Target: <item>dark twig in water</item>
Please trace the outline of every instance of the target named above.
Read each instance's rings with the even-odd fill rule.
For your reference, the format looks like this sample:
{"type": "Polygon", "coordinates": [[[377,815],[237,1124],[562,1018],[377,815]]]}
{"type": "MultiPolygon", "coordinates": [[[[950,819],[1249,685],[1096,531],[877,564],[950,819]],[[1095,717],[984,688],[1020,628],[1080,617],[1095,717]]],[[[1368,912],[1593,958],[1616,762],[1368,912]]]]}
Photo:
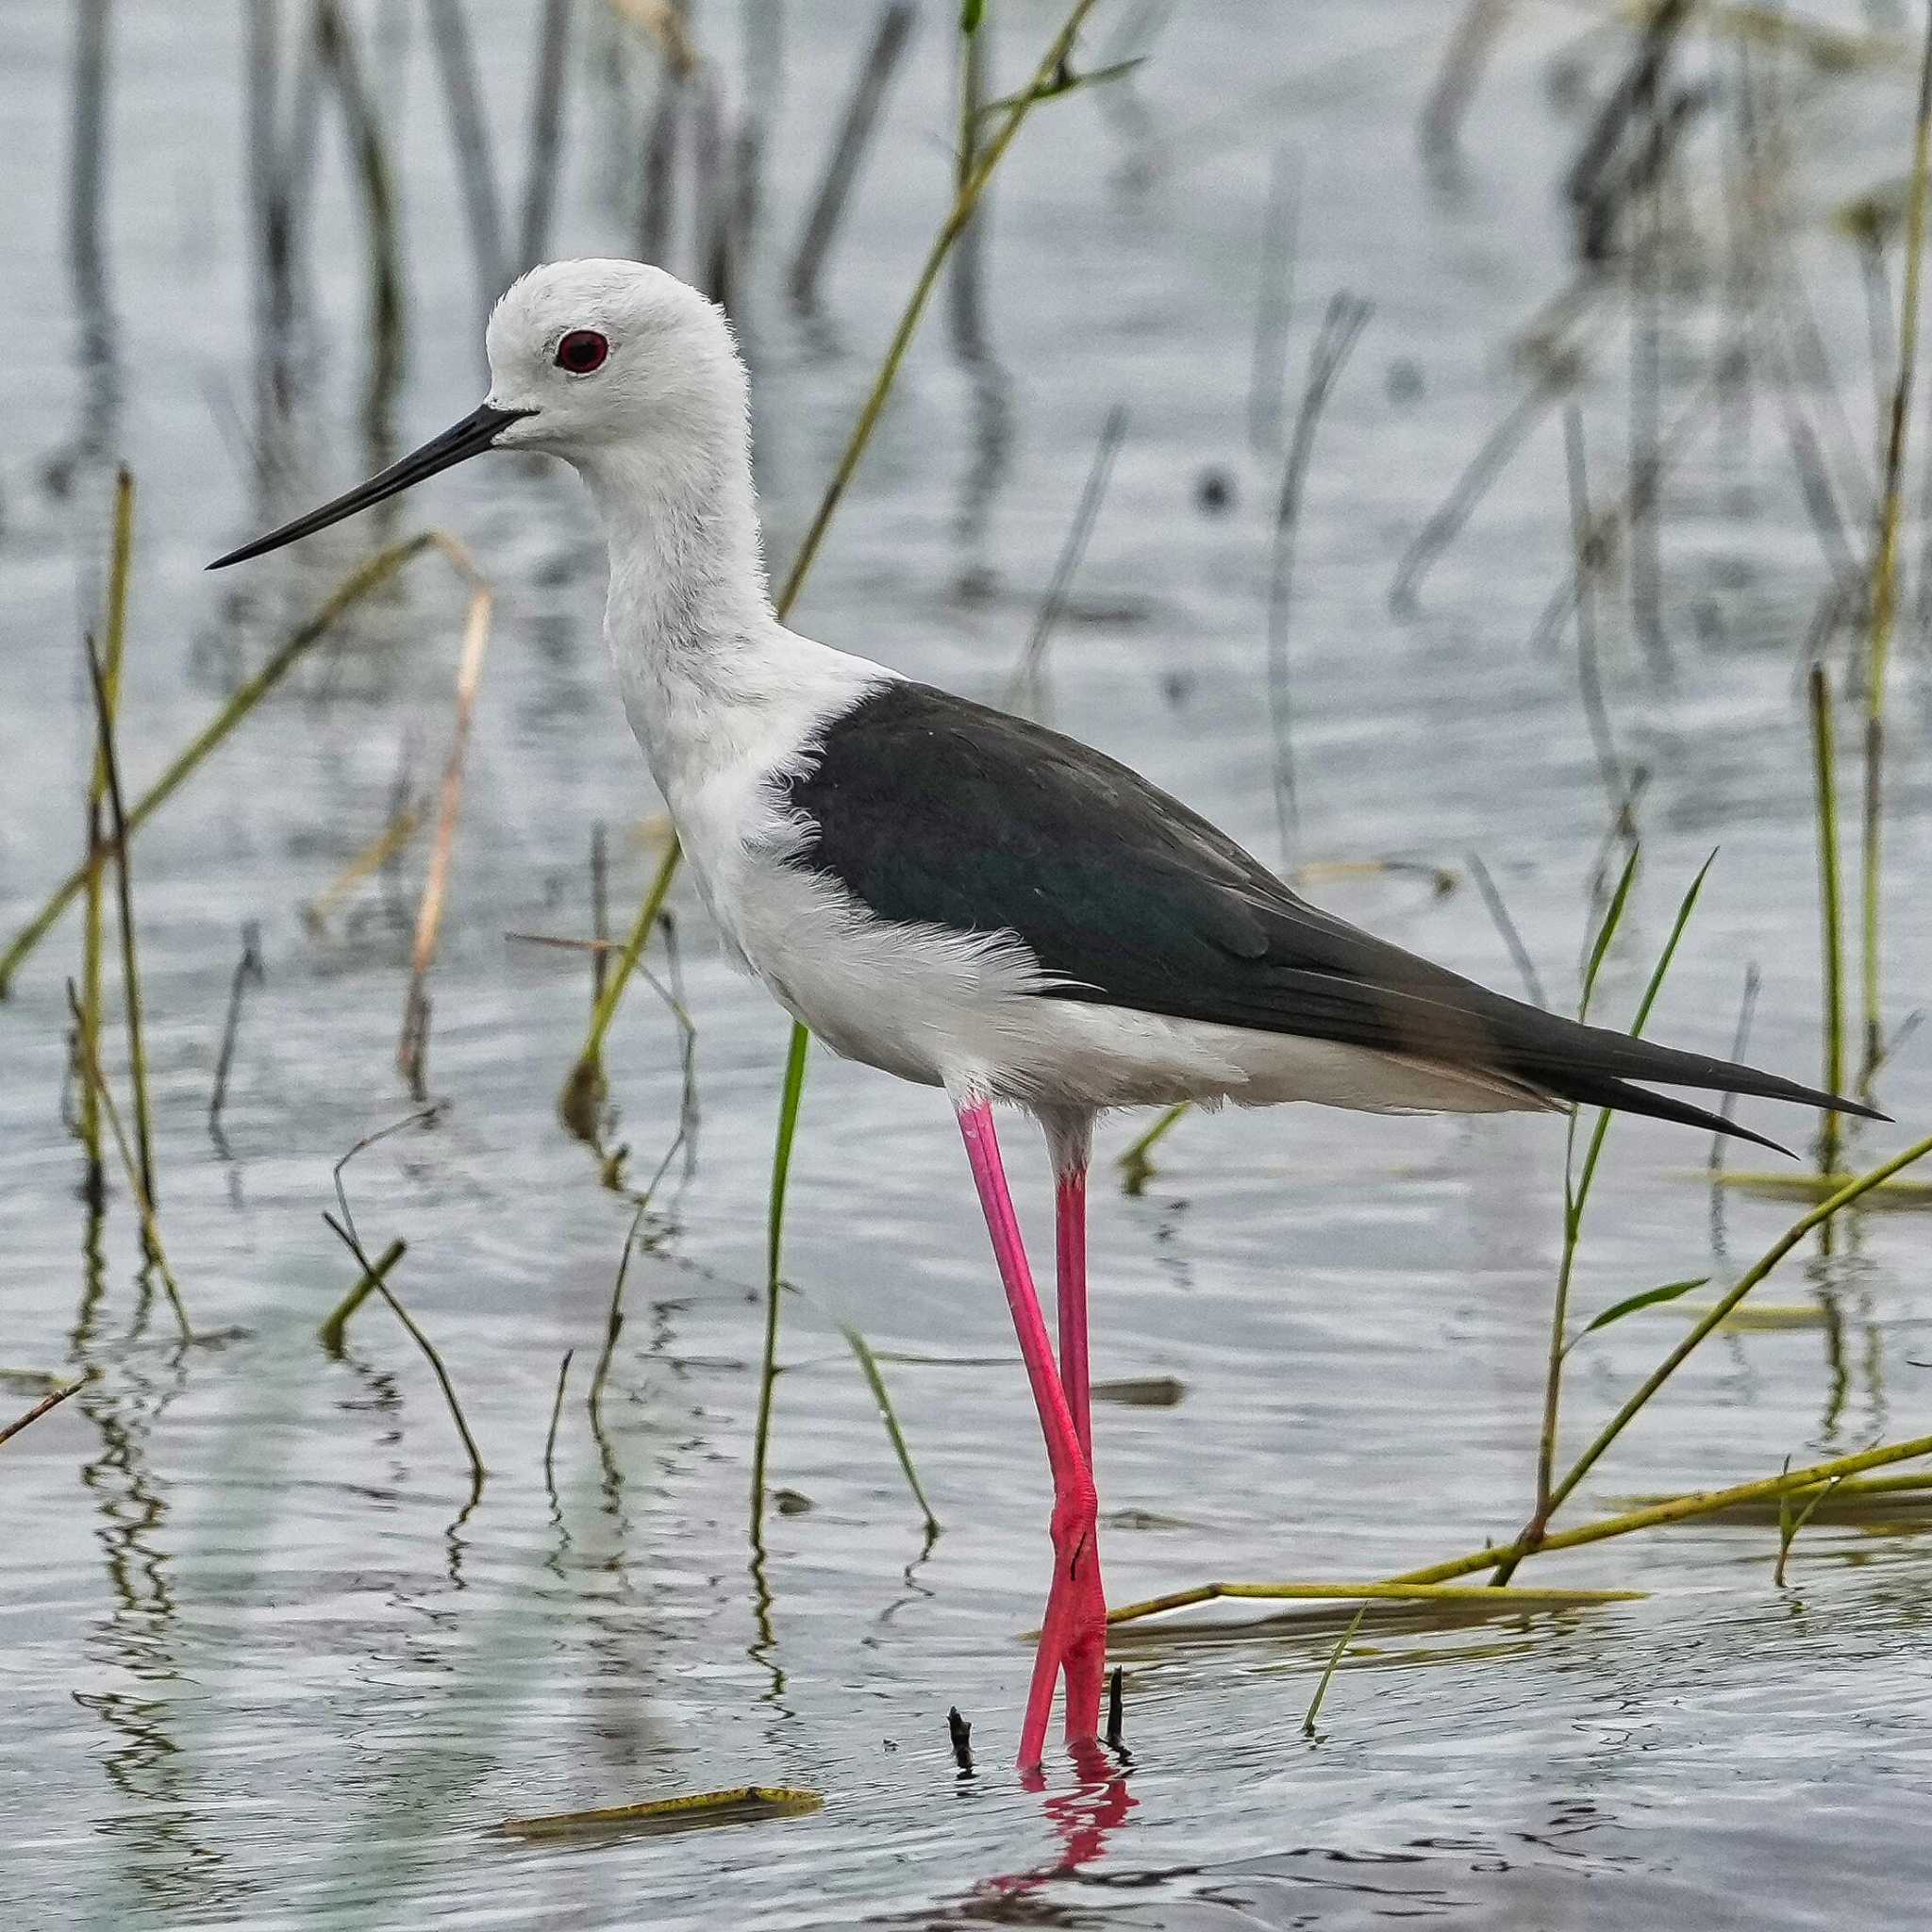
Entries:
{"type": "Polygon", "coordinates": [[[1280,451],[1288,338],[1293,305],[1293,284],[1302,176],[1299,155],[1292,148],[1276,147],[1271,162],[1268,201],[1261,244],[1261,266],[1248,398],[1248,435],[1251,451],[1258,457],[1280,451]]]}
{"type": "Polygon", "coordinates": [[[1541,977],[1520,932],[1485,862],[1473,849],[1466,856],[1467,868],[1518,972],[1531,1003],[1547,1008],[1548,1002],[1541,977]]]}
{"type": "Polygon", "coordinates": [[[368,1148],[412,1126],[434,1124],[445,1110],[442,1102],[416,1111],[358,1141],[335,1165],[332,1171],[334,1189],[343,1223],[352,1241],[359,1241],[346,1194],[343,1174],[347,1166],[368,1148]]]}
{"type": "Polygon", "coordinates": [[[950,1707],[947,1715],[949,1737],[955,1761],[960,1773],[966,1776],[974,1774],[974,1765],[971,1748],[972,1724],[961,1714],[957,1707],[950,1707]]]}
{"type": "Polygon", "coordinates": [[[221,1120],[237,1045],[245,990],[250,984],[260,985],[265,982],[265,970],[259,948],[259,925],[251,920],[242,925],[242,949],[232,977],[227,1010],[214,1074],[208,1117],[209,1129],[219,1147],[222,1141],[221,1120]]]}
{"type": "MultiPolygon", "coordinates": [[[[85,1387],[89,1377],[84,1375],[71,1383],[56,1388],[9,1424],[0,1426],[0,1445],[5,1443],[63,1403],[85,1387]]],[[[963,1767],[970,1770],[970,1761],[963,1767]]]]}
{"type": "Polygon", "coordinates": [[[788,288],[792,302],[803,309],[814,306],[818,280],[842,218],[858,172],[874,134],[883,100],[918,21],[918,9],[907,0],[888,0],[881,12],[819,183],[789,272],[788,288]]]}
{"type": "Polygon", "coordinates": [[[473,1481],[473,1503],[482,1487],[487,1472],[479,1450],[468,1425],[452,1379],[433,1343],[389,1288],[381,1271],[365,1254],[351,1230],[325,1210],[323,1218],[362,1265],[375,1292],[379,1293],[429,1362],[441,1387],[470,1463],[473,1481]]]}
{"type": "Polygon", "coordinates": [[[1464,118],[1504,25],[1513,0],[1468,0],[1449,45],[1422,116],[1421,140],[1424,155],[1440,162],[1454,155],[1464,118]]]}
{"type": "Polygon", "coordinates": [[[591,1005],[593,1013],[604,997],[608,950],[608,860],[606,826],[601,820],[592,825],[590,864],[593,949],[591,956],[591,1005]]]}
{"type": "Polygon", "coordinates": [[[429,29],[448,111],[457,174],[469,229],[479,314],[486,315],[508,282],[506,232],[496,170],[470,33],[460,0],[428,0],[429,29]]]}
{"type": "Polygon", "coordinates": [[[1110,1674],[1108,1690],[1108,1715],[1105,1735],[1107,1743],[1117,1752],[1124,1752],[1124,1667],[1116,1665],[1110,1674]]]}
{"type": "Polygon", "coordinates": [[[354,32],[336,0],[314,0],[314,35],[320,65],[334,86],[352,149],[368,227],[370,281],[368,338],[371,358],[364,389],[363,428],[373,455],[386,464],[391,448],[391,419],[394,395],[402,378],[406,342],[404,278],[395,182],[375,102],[366,86],[354,32]]]}
{"type": "Polygon", "coordinates": [[[1298,817],[1291,750],[1288,648],[1288,626],[1299,516],[1317,425],[1331,389],[1372,310],[1372,304],[1341,291],[1332,298],[1310,355],[1307,379],[1294,426],[1276,507],[1267,612],[1268,695],[1274,758],[1274,790],[1283,864],[1291,864],[1298,817]]]}
{"type": "Polygon", "coordinates": [[[1064,612],[1071,584],[1087,548],[1128,422],[1126,406],[1117,403],[1108,410],[1076,511],[1058,558],[1046,594],[1002,700],[1007,708],[1041,718],[1050,710],[1045,684],[1045,660],[1053,634],[1064,612]]]}
{"type": "Polygon", "coordinates": [[[1566,464],[1576,580],[1575,607],[1580,695],[1607,803],[1613,815],[1627,793],[1603,690],[1596,619],[1595,582],[1607,562],[1590,502],[1582,412],[1574,402],[1566,405],[1564,415],[1566,464]]]}
{"type": "Polygon", "coordinates": [[[1389,591],[1390,609],[1400,617],[1413,614],[1417,607],[1417,591],[1424,575],[1461,530],[1482,498],[1548,408],[1575,385],[1581,365],[1566,352],[1559,352],[1541,380],[1510,408],[1460,475],[1442,503],[1427,519],[1400,561],[1389,591]]]}
{"type": "Polygon", "coordinates": [[[554,1508],[558,1506],[554,1471],[555,1451],[568,1376],[575,1350],[566,1350],[561,1358],[553,1405],[546,1436],[543,1461],[545,1482],[554,1508]]]}
{"type": "Polygon", "coordinates": [[[547,243],[562,136],[563,108],[569,78],[567,57],[571,0],[546,0],[541,17],[530,108],[530,131],[520,236],[520,272],[542,261],[547,243]]]}
{"type": "Polygon", "coordinates": [[[606,1335],[590,1388],[587,1406],[594,1427],[600,1427],[602,1396],[624,1324],[623,1299],[630,1261],[646,1210],[645,1204],[640,1204],[628,1226],[614,1280],[607,1320],[606,1335]]]}
{"type": "MultiPolygon", "coordinates": [[[[956,246],[948,275],[948,312],[952,340],[962,359],[971,365],[987,358],[983,270],[988,210],[975,208],[956,246]]],[[[958,42],[958,118],[955,190],[958,193],[970,178],[977,158],[979,122],[986,97],[991,29],[983,8],[974,14],[963,13],[958,42]]]]}

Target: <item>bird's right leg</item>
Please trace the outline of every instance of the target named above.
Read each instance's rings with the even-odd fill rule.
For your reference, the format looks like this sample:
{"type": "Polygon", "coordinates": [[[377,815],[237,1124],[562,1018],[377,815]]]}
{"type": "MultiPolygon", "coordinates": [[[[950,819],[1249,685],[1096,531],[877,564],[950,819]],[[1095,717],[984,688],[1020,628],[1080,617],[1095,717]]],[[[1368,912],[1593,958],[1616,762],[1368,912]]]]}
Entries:
{"type": "MultiPolygon", "coordinates": [[[[1055,1491],[1051,1533],[1055,1556],[1053,1577],[1022,1731],[1019,1763],[1023,1771],[1040,1764],[1057,1679],[1063,1668],[1085,1678],[1082,1664],[1105,1640],[1105,1608],[1100,1591],[1096,1534],[1096,1498],[1091,1472],[1058,1373],[1006,1181],[990,1105],[982,1099],[957,1097],[956,1110],[1041,1421],[1055,1491]]],[[[1069,1737],[1092,1735],[1092,1719],[1069,1706],[1069,1737]]]]}

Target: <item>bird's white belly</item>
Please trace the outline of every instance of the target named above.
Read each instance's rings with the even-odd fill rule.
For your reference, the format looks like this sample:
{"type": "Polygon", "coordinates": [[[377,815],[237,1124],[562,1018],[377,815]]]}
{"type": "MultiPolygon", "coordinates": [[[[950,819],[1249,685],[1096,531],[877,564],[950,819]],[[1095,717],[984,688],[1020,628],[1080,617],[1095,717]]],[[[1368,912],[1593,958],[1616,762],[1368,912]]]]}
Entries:
{"type": "Polygon", "coordinates": [[[1374,1111],[1517,1109],[1544,1103],[1510,1083],[1342,1043],[1150,1014],[1042,993],[1053,983],[1018,941],[878,922],[836,886],[773,855],[740,852],[737,862],[708,883],[707,897],[735,950],[786,1008],[836,1053],[909,1080],[1034,1106],[1097,1109],[1176,1102],[1270,1104],[1298,1100],[1374,1111]]]}

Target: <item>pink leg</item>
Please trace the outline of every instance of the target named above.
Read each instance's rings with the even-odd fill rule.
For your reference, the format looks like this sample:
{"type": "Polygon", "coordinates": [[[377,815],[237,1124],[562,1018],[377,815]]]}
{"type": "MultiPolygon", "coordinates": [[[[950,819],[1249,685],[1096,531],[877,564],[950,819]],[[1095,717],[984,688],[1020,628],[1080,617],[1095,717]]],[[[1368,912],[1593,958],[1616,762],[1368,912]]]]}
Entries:
{"type": "MultiPolygon", "coordinates": [[[[1058,1166],[1053,1188],[1053,1243],[1060,1330],[1060,1380],[1088,1467],[1088,1481],[1093,1476],[1093,1419],[1086,1338],[1086,1132],[1082,1131],[1077,1158],[1058,1166]]],[[[1099,1696],[1108,1668],[1108,1597],[1099,1581],[1099,1539],[1095,1533],[1082,1588],[1087,1608],[1078,1641],[1066,1655],[1066,1735],[1070,1741],[1094,1738],[1099,1732],[1099,1696]]]]}
{"type": "MultiPolygon", "coordinates": [[[[1104,1656],[1106,1612],[1095,1536],[1096,1500],[1089,1465],[1053,1353],[1005,1176],[989,1104],[979,1102],[958,1105],[957,1114],[1039,1413],[1055,1490],[1051,1532],[1055,1555],[1053,1577],[1022,1733],[1019,1765],[1028,1769],[1040,1762],[1057,1679],[1064,1668],[1068,1676],[1067,1734],[1071,1740],[1095,1734],[1104,1656]]],[[[1084,1306],[1081,1325],[1084,1364],[1084,1306]]]]}

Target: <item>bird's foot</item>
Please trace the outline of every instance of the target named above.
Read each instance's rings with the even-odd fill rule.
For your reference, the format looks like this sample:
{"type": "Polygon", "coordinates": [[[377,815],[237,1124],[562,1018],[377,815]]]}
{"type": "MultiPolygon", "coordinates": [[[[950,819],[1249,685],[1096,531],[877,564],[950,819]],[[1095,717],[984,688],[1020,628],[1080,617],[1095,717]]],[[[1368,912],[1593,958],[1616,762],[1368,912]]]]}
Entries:
{"type": "Polygon", "coordinates": [[[1058,1499],[1052,1521],[1054,1569],[1023,1729],[1020,1761],[1023,1770],[1040,1764],[1057,1681],[1065,1678],[1064,1721],[1066,1740],[1077,1744],[1097,1739],[1105,1669],[1107,1611],[1097,1543],[1095,1498],[1091,1483],[1083,1483],[1058,1499]]]}

